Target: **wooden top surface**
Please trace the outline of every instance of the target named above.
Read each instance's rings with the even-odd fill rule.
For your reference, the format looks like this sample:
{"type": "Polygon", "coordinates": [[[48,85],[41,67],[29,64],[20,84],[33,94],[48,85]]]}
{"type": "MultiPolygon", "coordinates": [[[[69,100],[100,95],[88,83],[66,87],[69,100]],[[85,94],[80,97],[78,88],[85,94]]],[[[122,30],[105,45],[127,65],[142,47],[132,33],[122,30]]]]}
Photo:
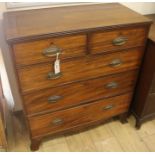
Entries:
{"type": "Polygon", "coordinates": [[[150,39],[155,42],[155,14],[151,14],[153,15],[147,15],[148,18],[152,19],[154,23],[152,24],[150,29],[149,36],[150,39]]]}
{"type": "Polygon", "coordinates": [[[70,33],[76,31],[76,32],[81,31],[104,27],[123,26],[133,24],[137,24],[151,22],[151,20],[131,10],[126,7],[116,3],[108,3],[104,4],[101,4],[77,6],[71,6],[41,9],[29,10],[24,11],[4,12],[4,20],[6,35],[6,39],[9,41],[16,39],[24,39],[36,36],[40,36],[49,34],[58,33],[70,33]]]}

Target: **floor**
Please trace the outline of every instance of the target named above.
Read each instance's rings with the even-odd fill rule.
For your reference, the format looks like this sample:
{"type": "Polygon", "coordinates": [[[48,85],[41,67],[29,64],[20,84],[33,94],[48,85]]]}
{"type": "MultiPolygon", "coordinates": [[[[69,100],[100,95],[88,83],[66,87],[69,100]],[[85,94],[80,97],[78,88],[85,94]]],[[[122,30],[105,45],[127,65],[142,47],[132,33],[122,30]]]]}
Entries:
{"type": "MultiPolygon", "coordinates": [[[[54,139],[47,139],[43,141],[38,151],[45,152],[69,152],[67,151],[76,152],[99,152],[97,151],[103,152],[101,151],[107,152],[111,151],[112,152],[124,151],[131,152],[142,152],[155,151],[155,120],[149,121],[143,124],[140,130],[136,130],[134,126],[135,122],[135,120],[133,116],[132,116],[128,119],[128,123],[124,124],[121,124],[119,120],[111,120],[100,126],[94,128],[87,131],[68,136],[65,136],[54,139]]],[[[23,151],[25,152],[30,151],[29,147],[30,143],[28,134],[22,117],[13,117],[13,125],[14,131],[12,134],[8,134],[9,139],[8,146],[9,144],[8,151],[13,151],[17,152],[19,151],[23,151]]]]}

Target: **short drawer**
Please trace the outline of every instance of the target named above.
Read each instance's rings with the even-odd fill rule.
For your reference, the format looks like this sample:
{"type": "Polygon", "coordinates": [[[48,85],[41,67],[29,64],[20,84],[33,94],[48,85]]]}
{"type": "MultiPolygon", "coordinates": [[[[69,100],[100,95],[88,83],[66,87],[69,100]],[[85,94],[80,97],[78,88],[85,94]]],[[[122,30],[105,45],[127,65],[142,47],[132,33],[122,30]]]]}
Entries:
{"type": "Polygon", "coordinates": [[[38,116],[28,118],[32,135],[32,137],[40,137],[38,136],[49,134],[56,133],[70,129],[74,127],[83,126],[90,123],[101,120],[107,119],[111,117],[128,111],[128,109],[132,96],[132,94],[125,94],[127,95],[123,95],[107,99],[102,100],[88,104],[76,107],[77,108],[72,108],[65,110],[38,116]]]}
{"type": "Polygon", "coordinates": [[[110,97],[124,93],[133,91],[137,75],[137,71],[130,71],[132,72],[123,73],[105,77],[100,78],[81,82],[76,83],[60,87],[50,89],[42,90],[44,91],[39,91],[24,96],[25,106],[26,111],[28,115],[32,115],[36,113],[44,113],[48,111],[52,111],[59,110],[61,109],[79,105],[87,102],[94,101],[98,99],[102,99],[105,98],[110,97]]]}
{"type": "Polygon", "coordinates": [[[146,34],[146,29],[143,27],[137,27],[135,28],[126,28],[118,29],[110,31],[102,32],[93,33],[90,38],[90,45],[89,43],[90,48],[90,52],[93,53],[102,53],[111,51],[116,50],[124,49],[127,48],[140,46],[144,46],[145,42],[146,34]]]}
{"type": "Polygon", "coordinates": [[[55,55],[60,52],[60,58],[63,59],[68,58],[81,56],[85,55],[86,49],[86,36],[84,35],[76,35],[74,36],[69,36],[53,38],[35,41],[20,43],[13,45],[13,50],[15,57],[16,64],[19,66],[29,65],[44,62],[48,62],[54,59],[55,59],[55,55]]]}
{"type": "Polygon", "coordinates": [[[139,66],[141,62],[141,58],[143,55],[143,49],[139,48],[135,48],[135,49],[128,50],[111,54],[103,55],[95,55],[69,61],[67,61],[61,62],[61,74],[57,75],[53,74],[53,65],[48,63],[49,64],[36,65],[29,67],[23,68],[19,70],[18,70],[20,85],[21,83],[21,88],[23,93],[31,92],[40,89],[59,86],[70,83],[88,79],[97,77],[121,72],[135,69],[139,68],[139,66]]]}

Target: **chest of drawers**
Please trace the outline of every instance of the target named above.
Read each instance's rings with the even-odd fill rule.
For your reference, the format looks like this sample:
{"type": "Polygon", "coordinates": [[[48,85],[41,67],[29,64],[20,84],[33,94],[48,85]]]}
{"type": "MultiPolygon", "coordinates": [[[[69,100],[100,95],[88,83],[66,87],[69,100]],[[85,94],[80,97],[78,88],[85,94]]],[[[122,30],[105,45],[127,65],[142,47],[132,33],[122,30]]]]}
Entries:
{"type": "Polygon", "coordinates": [[[54,8],[33,10],[16,12],[9,12],[4,14],[7,41],[10,48],[10,53],[14,62],[14,66],[18,82],[19,93],[23,101],[23,107],[30,134],[32,150],[37,150],[42,139],[47,136],[61,134],[74,131],[85,128],[94,124],[97,124],[105,120],[118,115],[123,119],[129,108],[136,83],[139,70],[143,56],[147,36],[151,21],[144,17],[119,4],[99,4],[97,5],[90,5],[54,8]],[[57,53],[59,53],[60,65],[60,72],[55,74],[54,65],[57,53]]]}

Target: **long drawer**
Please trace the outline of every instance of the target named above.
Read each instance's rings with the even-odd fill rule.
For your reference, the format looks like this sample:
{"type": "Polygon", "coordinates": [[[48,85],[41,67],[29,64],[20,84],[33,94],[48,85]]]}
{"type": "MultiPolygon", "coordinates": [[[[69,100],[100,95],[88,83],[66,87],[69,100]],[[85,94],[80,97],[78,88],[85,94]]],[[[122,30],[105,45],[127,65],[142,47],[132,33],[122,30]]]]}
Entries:
{"type": "Polygon", "coordinates": [[[50,113],[45,115],[42,115],[35,117],[28,118],[32,135],[32,137],[42,136],[44,135],[57,133],[69,129],[91,123],[99,120],[103,120],[114,116],[125,112],[128,110],[129,104],[131,100],[132,94],[127,94],[103,100],[102,100],[81,106],[75,107],[77,108],[72,108],[65,110],[59,111],[54,113],[50,113]]]}
{"type": "Polygon", "coordinates": [[[143,49],[139,48],[134,48],[136,49],[132,49],[114,53],[113,54],[101,55],[88,56],[80,59],[76,59],[69,61],[65,61],[61,62],[61,74],[57,76],[55,76],[53,69],[53,64],[47,63],[48,64],[36,65],[24,68],[18,70],[19,79],[21,86],[22,92],[24,93],[32,91],[36,91],[36,90],[45,88],[59,86],[67,83],[71,83],[74,81],[78,81],[101,76],[112,74],[139,68],[139,66],[141,62],[141,58],[143,55],[143,49]]]}
{"type": "Polygon", "coordinates": [[[92,101],[99,99],[110,97],[124,93],[133,91],[133,90],[137,75],[137,71],[130,71],[132,72],[123,73],[105,77],[102,77],[97,79],[89,80],[81,82],[63,86],[60,89],[59,87],[40,91],[23,96],[25,102],[25,108],[28,115],[31,115],[37,113],[59,110],[63,108],[68,108],[72,106],[76,106],[80,104],[92,101]]]}
{"type": "Polygon", "coordinates": [[[114,50],[118,50],[132,47],[143,46],[145,42],[146,38],[145,39],[147,31],[146,30],[144,27],[138,27],[136,28],[128,28],[112,30],[113,31],[101,32],[93,33],[90,38],[90,49],[91,53],[103,53],[108,52],[114,50]]]}
{"type": "Polygon", "coordinates": [[[16,65],[19,66],[29,65],[44,62],[48,62],[53,60],[54,58],[55,60],[55,54],[53,53],[61,52],[60,56],[61,58],[62,59],[69,58],[73,57],[84,56],[86,52],[86,35],[74,35],[72,36],[58,37],[41,40],[40,40],[15,44],[13,46],[13,50],[15,57],[16,65]]]}

